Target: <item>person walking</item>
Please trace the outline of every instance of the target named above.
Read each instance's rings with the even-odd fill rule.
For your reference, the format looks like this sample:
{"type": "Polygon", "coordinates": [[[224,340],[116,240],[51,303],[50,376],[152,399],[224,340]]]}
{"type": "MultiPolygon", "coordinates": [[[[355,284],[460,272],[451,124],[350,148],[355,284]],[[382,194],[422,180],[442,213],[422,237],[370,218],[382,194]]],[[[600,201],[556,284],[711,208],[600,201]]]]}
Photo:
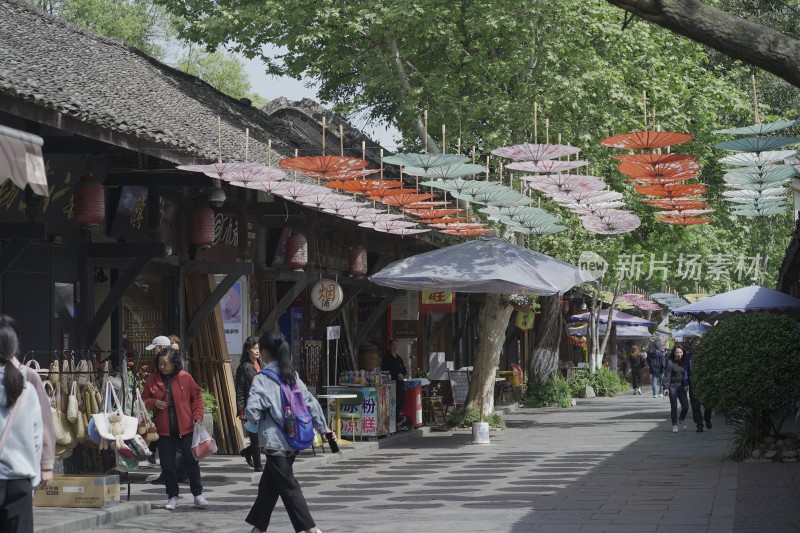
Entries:
{"type": "Polygon", "coordinates": [[[693,421],[696,426],[696,432],[704,432],[704,422],[706,428],[710,430],[712,427],[711,417],[712,418],[713,409],[708,406],[703,404],[700,398],[696,393],[695,389],[692,384],[692,379],[694,371],[693,359],[693,355],[691,351],[691,344],[686,349],[685,359],[689,386],[688,391],[688,398],[691,406],[693,421]]]}
{"type": "Polygon", "coordinates": [[[689,409],[687,393],[689,388],[688,375],[684,359],[684,353],[682,347],[676,345],[667,361],[666,367],[662,379],[662,386],[664,391],[664,395],[669,395],[671,411],[672,429],[673,432],[678,432],[678,423],[679,421],[683,430],[687,429],[685,418],[689,409]],[[677,407],[678,400],[681,403],[681,409],[680,416],[678,416],[677,407]]]}
{"type": "Polygon", "coordinates": [[[177,507],[179,493],[176,452],[180,448],[183,463],[188,473],[190,488],[194,498],[194,507],[205,508],[208,503],[204,496],[199,464],[191,452],[194,426],[202,422],[204,409],[200,388],[192,377],[181,369],[181,358],[177,351],[168,346],[161,349],[157,357],[157,369],[146,378],[142,395],[147,409],[154,412],[154,422],[159,435],[158,444],[161,466],[168,498],[165,509],[173,510],[177,507]]]}
{"type": "Polygon", "coordinates": [[[9,533],[33,533],[32,490],[39,484],[43,442],[43,428],[40,403],[33,386],[27,384],[25,378],[11,361],[18,354],[19,342],[11,317],[2,314],[0,318],[0,530],[9,533]]]}
{"type": "Polygon", "coordinates": [[[389,348],[386,354],[382,357],[381,370],[389,372],[392,380],[396,381],[396,414],[397,426],[401,427],[405,425],[408,420],[403,416],[401,412],[405,404],[404,383],[404,379],[408,373],[402,358],[398,353],[399,341],[396,339],[391,339],[389,343],[389,348]]]}
{"type": "Polygon", "coordinates": [[[629,362],[631,373],[631,381],[634,395],[642,395],[641,389],[642,373],[645,362],[637,345],[632,346],[629,362]]]}
{"type": "MultiPolygon", "coordinates": [[[[272,513],[279,497],[283,502],[295,531],[310,533],[321,533],[311,515],[307,503],[293,472],[293,464],[298,454],[289,444],[283,432],[284,416],[282,409],[281,389],[278,383],[260,371],[253,379],[246,405],[245,414],[247,422],[259,428],[259,442],[266,456],[266,465],[259,483],[257,497],[245,521],[253,526],[252,533],[264,533],[268,528],[272,513]]],[[[268,331],[259,338],[259,354],[266,368],[276,372],[287,386],[297,385],[311,414],[314,426],[321,435],[332,435],[328,427],[320,404],[310,393],[292,366],[289,346],[280,333],[268,331]]]]}
{"type": "MultiPolygon", "coordinates": [[[[241,420],[246,420],[245,411],[253,379],[265,365],[259,356],[258,336],[251,336],[246,338],[243,345],[240,363],[237,369],[235,382],[236,388],[237,410],[241,420]]],[[[256,472],[263,472],[258,433],[247,431],[249,438],[250,444],[239,453],[256,472]]]]}
{"type": "Polygon", "coordinates": [[[661,396],[661,383],[666,364],[666,357],[661,345],[661,340],[657,337],[653,337],[651,345],[647,352],[647,357],[646,361],[649,368],[653,398],[661,396]]]}

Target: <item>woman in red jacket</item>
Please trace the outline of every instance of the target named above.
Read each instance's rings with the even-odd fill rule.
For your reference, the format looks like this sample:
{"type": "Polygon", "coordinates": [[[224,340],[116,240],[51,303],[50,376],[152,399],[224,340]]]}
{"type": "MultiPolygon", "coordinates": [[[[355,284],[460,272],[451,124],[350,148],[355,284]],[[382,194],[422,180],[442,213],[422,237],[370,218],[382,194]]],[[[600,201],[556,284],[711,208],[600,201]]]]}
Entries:
{"type": "Polygon", "coordinates": [[[158,445],[162,471],[164,477],[168,499],[166,510],[173,510],[177,507],[179,491],[176,463],[176,450],[180,449],[187,472],[195,507],[204,508],[208,504],[204,497],[199,465],[191,451],[194,426],[202,421],[204,410],[200,388],[191,376],[183,370],[180,355],[176,350],[168,347],[161,350],[157,356],[157,371],[150,374],[145,382],[142,395],[147,409],[154,412],[154,420],[159,436],[158,445]]]}

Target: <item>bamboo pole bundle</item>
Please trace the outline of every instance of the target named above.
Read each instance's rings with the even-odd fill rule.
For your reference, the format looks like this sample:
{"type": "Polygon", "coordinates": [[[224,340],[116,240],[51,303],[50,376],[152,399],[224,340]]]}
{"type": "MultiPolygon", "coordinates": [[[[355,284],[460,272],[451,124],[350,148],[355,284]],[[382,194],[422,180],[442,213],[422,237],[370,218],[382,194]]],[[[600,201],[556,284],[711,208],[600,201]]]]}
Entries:
{"type": "MultiPolygon", "coordinates": [[[[232,368],[228,353],[219,306],[215,306],[212,312],[200,329],[191,347],[193,376],[199,385],[209,391],[217,400],[219,416],[219,424],[215,424],[215,436],[220,454],[236,455],[244,446],[242,427],[238,417],[232,368]]],[[[186,275],[186,305],[189,316],[193,316],[215,288],[214,276],[202,275],[186,275]]]]}

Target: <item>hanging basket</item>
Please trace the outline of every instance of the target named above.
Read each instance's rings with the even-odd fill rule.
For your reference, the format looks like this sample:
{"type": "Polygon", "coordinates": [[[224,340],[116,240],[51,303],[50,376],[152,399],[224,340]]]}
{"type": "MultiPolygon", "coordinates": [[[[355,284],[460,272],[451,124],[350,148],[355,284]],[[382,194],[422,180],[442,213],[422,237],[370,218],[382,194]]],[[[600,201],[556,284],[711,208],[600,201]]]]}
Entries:
{"type": "Polygon", "coordinates": [[[518,312],[527,312],[531,310],[532,308],[532,304],[512,304],[514,310],[518,312]]]}

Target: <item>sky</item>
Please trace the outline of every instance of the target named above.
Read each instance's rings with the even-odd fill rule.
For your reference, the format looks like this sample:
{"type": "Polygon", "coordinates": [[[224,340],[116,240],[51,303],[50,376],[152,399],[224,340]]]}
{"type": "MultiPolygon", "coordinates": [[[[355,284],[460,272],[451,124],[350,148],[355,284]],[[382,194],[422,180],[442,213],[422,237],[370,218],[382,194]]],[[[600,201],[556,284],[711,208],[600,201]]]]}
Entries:
{"type": "MultiPolygon", "coordinates": [[[[292,101],[304,98],[310,98],[319,102],[314,87],[305,87],[309,83],[286,77],[278,77],[265,74],[266,69],[260,59],[249,60],[242,57],[251,82],[251,90],[270,100],[283,96],[292,101]]],[[[391,152],[395,151],[399,134],[395,128],[388,128],[384,125],[375,127],[366,125],[366,119],[356,117],[351,120],[351,124],[356,128],[361,130],[369,137],[391,152]]]]}

